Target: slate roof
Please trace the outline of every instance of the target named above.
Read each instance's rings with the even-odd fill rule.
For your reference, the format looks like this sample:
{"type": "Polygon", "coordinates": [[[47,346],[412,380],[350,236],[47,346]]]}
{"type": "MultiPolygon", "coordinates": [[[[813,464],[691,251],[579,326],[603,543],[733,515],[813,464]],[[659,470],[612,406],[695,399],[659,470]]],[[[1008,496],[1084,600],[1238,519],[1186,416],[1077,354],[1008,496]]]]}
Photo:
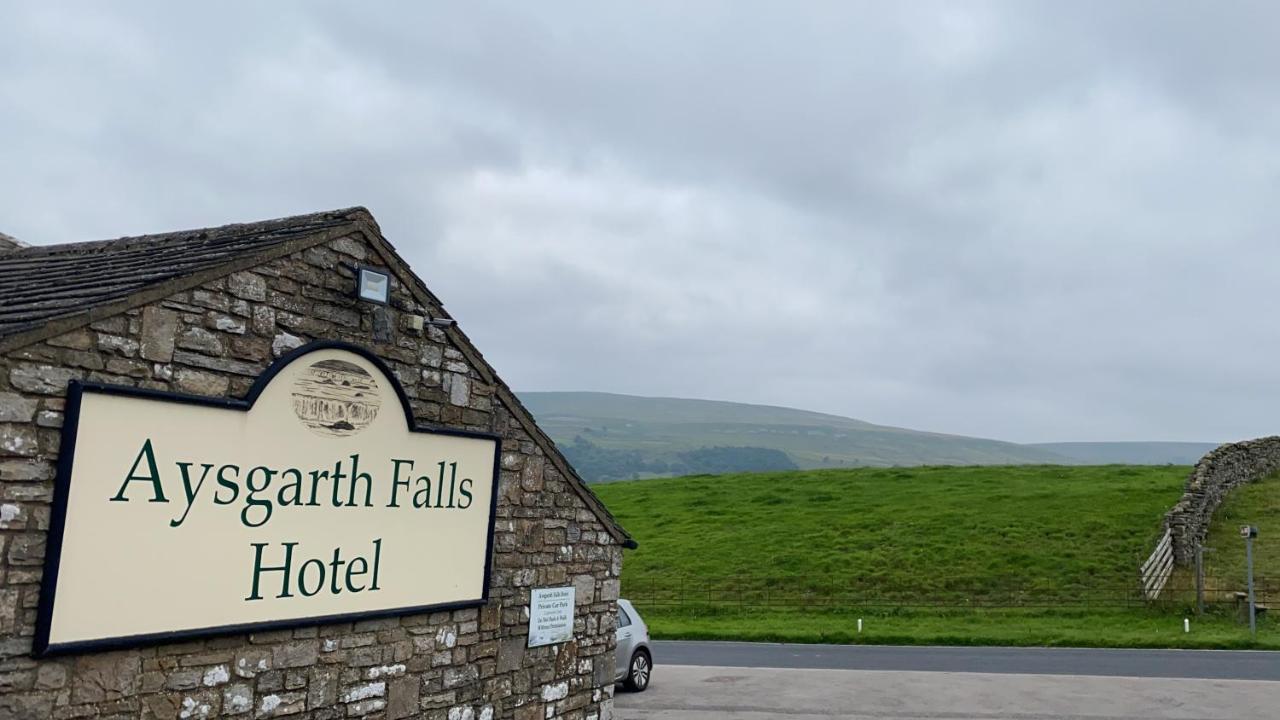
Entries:
{"type": "Polygon", "coordinates": [[[270,221],[91,242],[28,247],[0,252],[0,339],[30,329],[53,319],[76,314],[128,296],[148,286],[201,272],[301,237],[371,219],[363,207],[276,219],[270,221]]]}
{"type": "Polygon", "coordinates": [[[0,231],[0,253],[8,251],[27,247],[26,244],[0,231]]]}
{"type": "MultiPolygon", "coordinates": [[[[385,239],[368,209],[356,207],[258,222],[92,242],[26,247],[0,243],[0,351],[9,351],[166,295],[202,277],[218,277],[358,231],[388,259],[392,270],[423,302],[439,307],[439,302],[385,239]]],[[[589,488],[461,329],[454,325],[445,332],[487,381],[495,384],[498,397],[588,507],[624,547],[633,548],[638,545],[589,488]]]]}

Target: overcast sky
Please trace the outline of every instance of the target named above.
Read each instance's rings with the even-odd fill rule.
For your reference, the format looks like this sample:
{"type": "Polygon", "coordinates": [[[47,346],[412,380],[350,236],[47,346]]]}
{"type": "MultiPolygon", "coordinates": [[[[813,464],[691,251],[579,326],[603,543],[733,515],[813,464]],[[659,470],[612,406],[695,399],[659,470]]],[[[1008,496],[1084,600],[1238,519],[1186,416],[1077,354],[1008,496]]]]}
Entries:
{"type": "Polygon", "coordinates": [[[594,390],[779,404],[914,428],[1015,440],[1229,440],[1280,432],[1280,5],[1273,2],[746,3],[414,3],[0,4],[0,230],[35,244],[96,239],[363,205],[516,390],[594,390]]]}

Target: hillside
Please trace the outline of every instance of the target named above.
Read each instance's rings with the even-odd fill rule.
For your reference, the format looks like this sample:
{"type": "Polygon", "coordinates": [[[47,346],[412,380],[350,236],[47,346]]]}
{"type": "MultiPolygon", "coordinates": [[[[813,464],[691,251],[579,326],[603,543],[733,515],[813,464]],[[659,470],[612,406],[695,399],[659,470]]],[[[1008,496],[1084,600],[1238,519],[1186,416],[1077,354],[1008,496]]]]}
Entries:
{"type": "MultiPolygon", "coordinates": [[[[623,562],[621,594],[637,604],[656,637],[668,639],[887,644],[1246,648],[1280,648],[1280,624],[1265,616],[1254,639],[1228,599],[1197,618],[1191,593],[1149,605],[1140,599],[1134,572],[1159,533],[1164,512],[1181,496],[1187,466],[1113,466],[1081,467],[1048,466],[877,468],[651,479],[598,485],[596,491],[640,544],[623,562]],[[1183,618],[1191,617],[1191,632],[1184,633],[1183,618]]],[[[1223,538],[1220,561],[1233,562],[1239,554],[1240,539],[1223,538]]],[[[1267,518],[1249,513],[1261,525],[1267,518]]]]}
{"type": "Polygon", "coordinates": [[[519,396],[588,482],[689,473],[782,469],[793,467],[804,469],[870,466],[1031,464],[1072,462],[1063,456],[1043,449],[993,440],[925,432],[877,425],[849,418],[788,408],[716,401],[642,397],[590,392],[525,392],[519,396]]]}
{"type": "Polygon", "coordinates": [[[1212,549],[1204,555],[1208,586],[1231,591],[1243,589],[1246,577],[1245,544],[1239,533],[1239,526],[1250,525],[1258,528],[1259,534],[1254,543],[1255,579],[1260,593],[1267,592],[1273,598],[1280,593],[1280,474],[1274,474],[1258,481],[1238,488],[1230,492],[1214,514],[1205,546],[1212,549]]]}
{"type": "Polygon", "coordinates": [[[1027,445],[1065,456],[1075,462],[1083,464],[1114,464],[1159,465],[1163,464],[1194,465],[1208,452],[1217,447],[1218,443],[1184,442],[1063,442],[1059,443],[1040,443],[1027,445]]]}
{"type": "Polygon", "coordinates": [[[1010,467],[962,467],[878,468],[691,477],[612,483],[595,491],[640,544],[624,562],[623,589],[634,592],[647,582],[666,582],[681,576],[700,579],[789,577],[822,585],[834,578],[874,586],[878,591],[905,590],[924,596],[962,585],[977,595],[1000,592],[1011,581],[1022,587],[1132,587],[1138,560],[1150,550],[1165,511],[1180,497],[1188,467],[1098,467],[1014,466],[1010,467]]]}

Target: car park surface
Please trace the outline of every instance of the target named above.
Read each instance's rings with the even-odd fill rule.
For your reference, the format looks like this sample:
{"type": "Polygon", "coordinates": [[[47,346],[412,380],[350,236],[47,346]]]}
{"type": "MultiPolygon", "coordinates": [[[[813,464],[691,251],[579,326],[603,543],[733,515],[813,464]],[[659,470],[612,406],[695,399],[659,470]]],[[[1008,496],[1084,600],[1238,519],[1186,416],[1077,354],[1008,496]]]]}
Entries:
{"type": "Polygon", "coordinates": [[[837,717],[852,720],[1206,720],[1274,720],[1280,703],[1280,683],[1260,681],[972,673],[681,666],[678,672],[668,672],[645,693],[619,693],[614,700],[616,720],[830,720],[837,717]]]}
{"type": "Polygon", "coordinates": [[[614,716],[619,720],[812,720],[838,718],[857,720],[1191,720],[1258,720],[1275,718],[1280,704],[1280,653],[1240,651],[1118,650],[1030,648],[903,647],[664,641],[652,644],[667,671],[645,694],[617,693],[614,716]]]}

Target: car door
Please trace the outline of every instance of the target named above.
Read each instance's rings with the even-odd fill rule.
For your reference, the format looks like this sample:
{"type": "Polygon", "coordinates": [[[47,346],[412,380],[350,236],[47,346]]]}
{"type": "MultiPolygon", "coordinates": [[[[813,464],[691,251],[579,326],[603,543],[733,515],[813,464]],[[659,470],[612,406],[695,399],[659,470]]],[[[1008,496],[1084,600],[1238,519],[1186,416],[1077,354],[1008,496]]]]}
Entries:
{"type": "Polygon", "coordinates": [[[615,632],[616,642],[616,652],[615,656],[616,668],[616,678],[623,679],[628,671],[632,651],[633,639],[633,622],[623,606],[618,604],[617,627],[615,632]]]}

